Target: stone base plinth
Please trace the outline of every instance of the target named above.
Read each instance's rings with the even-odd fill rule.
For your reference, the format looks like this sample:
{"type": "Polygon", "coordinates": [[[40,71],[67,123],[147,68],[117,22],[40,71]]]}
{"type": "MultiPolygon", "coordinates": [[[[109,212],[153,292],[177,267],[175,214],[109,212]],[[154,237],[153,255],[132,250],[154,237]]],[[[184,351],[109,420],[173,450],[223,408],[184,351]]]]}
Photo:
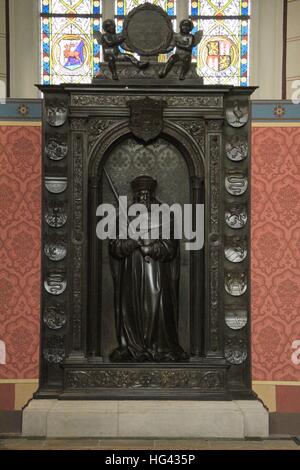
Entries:
{"type": "Polygon", "coordinates": [[[23,436],[65,437],[138,438],[226,438],[267,437],[269,417],[267,411],[259,401],[127,401],[79,401],[39,399],[31,401],[23,411],[23,436]]]}

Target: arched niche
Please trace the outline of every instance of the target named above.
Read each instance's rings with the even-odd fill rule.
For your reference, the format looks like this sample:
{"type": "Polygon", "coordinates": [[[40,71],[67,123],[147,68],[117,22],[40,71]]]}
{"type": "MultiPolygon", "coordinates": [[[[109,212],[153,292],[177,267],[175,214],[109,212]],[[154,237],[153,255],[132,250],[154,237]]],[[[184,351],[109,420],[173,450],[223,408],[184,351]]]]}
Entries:
{"type": "MultiPolygon", "coordinates": [[[[89,236],[88,240],[89,266],[89,284],[87,327],[87,351],[89,356],[108,361],[108,355],[115,346],[114,303],[113,284],[110,269],[107,241],[100,241],[96,235],[96,225],[99,220],[96,216],[96,210],[100,203],[117,203],[103,171],[104,166],[108,172],[119,195],[131,197],[130,181],[141,174],[148,174],[158,180],[157,197],[165,203],[194,204],[204,203],[204,151],[185,129],[174,123],[166,122],[162,133],[147,145],[135,138],[128,127],[127,123],[117,124],[103,132],[91,151],[88,169],[89,178],[88,199],[88,218],[89,236]]],[[[179,337],[183,347],[191,357],[198,357],[203,354],[204,342],[204,249],[197,251],[185,251],[185,240],[181,240],[181,266],[179,304],[179,337]],[[189,295],[196,290],[200,295],[189,295]]]]}

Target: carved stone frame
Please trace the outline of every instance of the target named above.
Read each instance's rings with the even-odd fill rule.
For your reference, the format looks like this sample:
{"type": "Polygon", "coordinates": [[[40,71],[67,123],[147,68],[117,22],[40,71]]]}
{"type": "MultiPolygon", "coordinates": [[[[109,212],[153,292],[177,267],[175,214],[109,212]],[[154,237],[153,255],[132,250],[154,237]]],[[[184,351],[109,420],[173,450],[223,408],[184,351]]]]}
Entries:
{"type": "MultiPolygon", "coordinates": [[[[42,363],[42,380],[37,397],[60,396],[64,398],[111,398],[227,399],[233,396],[250,398],[251,394],[249,354],[244,368],[239,373],[240,379],[239,392],[234,392],[237,383],[233,375],[232,384],[228,380],[228,373],[233,367],[225,360],[224,347],[225,340],[224,245],[225,210],[226,195],[224,186],[226,166],[225,143],[227,133],[234,132],[223,119],[227,96],[231,91],[230,87],[211,90],[198,85],[194,92],[183,87],[163,93],[148,94],[147,87],[134,93],[103,91],[99,94],[93,87],[83,90],[73,87],[61,87],[60,92],[69,97],[69,141],[70,153],[68,161],[68,260],[67,264],[68,294],[67,306],[68,316],[65,349],[66,359],[63,363],[64,377],[62,385],[63,392],[57,390],[58,379],[52,380],[48,372],[53,365],[42,363]],[[166,100],[168,106],[165,111],[163,135],[184,150],[189,170],[192,202],[201,202],[203,176],[205,181],[205,296],[199,287],[203,262],[203,251],[191,254],[191,313],[193,324],[191,339],[192,356],[189,363],[167,364],[121,364],[102,363],[95,344],[86,342],[94,327],[89,321],[88,299],[96,295],[92,284],[88,288],[88,279],[95,278],[97,269],[95,262],[89,263],[88,203],[95,208],[97,203],[98,169],[107,156],[110,148],[125,136],[130,134],[127,101],[146,97],[166,100]],[[205,305],[200,304],[205,297],[205,305]]],[[[249,96],[251,90],[234,93],[249,96]]],[[[47,346],[43,338],[42,350],[47,346]]],[[[95,234],[95,227],[90,228],[95,234]]],[[[42,91],[47,92],[47,86],[42,91]]]]}
{"type": "MultiPolygon", "coordinates": [[[[90,322],[89,333],[94,336],[92,347],[88,347],[82,333],[86,331],[89,316],[95,319],[98,308],[97,292],[93,288],[99,281],[98,267],[92,261],[90,273],[83,274],[83,269],[87,269],[85,258],[86,247],[83,241],[88,235],[82,231],[85,222],[78,212],[84,213],[82,202],[88,198],[95,211],[96,194],[98,187],[99,166],[103,165],[111,147],[126,136],[131,134],[127,121],[99,120],[99,138],[88,135],[89,147],[89,160],[85,168],[89,175],[83,173],[83,130],[91,128],[90,121],[77,120],[71,122],[73,149],[73,188],[72,241],[73,263],[71,277],[73,311],[72,328],[72,349],[65,370],[65,380],[66,396],[73,394],[85,384],[89,383],[94,387],[98,387],[98,394],[103,397],[113,385],[117,390],[112,391],[115,396],[130,396],[131,392],[124,389],[121,383],[132,383],[133,389],[143,389],[142,384],[146,376],[152,376],[154,384],[161,384],[161,390],[149,390],[150,396],[173,396],[183,393],[180,384],[185,382],[184,393],[199,397],[199,393],[217,395],[224,398],[226,379],[226,367],[222,352],[220,312],[222,308],[219,287],[222,281],[220,277],[222,260],[221,251],[222,226],[220,215],[222,210],[220,193],[221,187],[221,165],[222,159],[221,138],[222,120],[217,121],[219,125],[215,128],[211,126],[215,121],[187,120],[176,123],[170,119],[164,121],[163,135],[179,145],[185,154],[190,176],[191,200],[193,204],[201,203],[202,184],[206,179],[206,223],[209,227],[205,247],[208,293],[204,307],[202,287],[203,251],[191,252],[191,340],[192,364],[178,364],[168,365],[154,364],[138,365],[122,364],[122,374],[118,365],[108,364],[96,368],[86,367],[74,367],[73,361],[85,357],[87,353],[96,352],[94,360],[97,363],[97,349],[95,334],[99,335],[99,326],[90,322]],[[95,312],[89,315],[87,301],[82,284],[83,278],[91,280],[91,289],[89,293],[90,304],[95,312]],[[196,364],[203,356],[218,360],[213,369],[205,365],[196,364]],[[204,162],[205,154],[204,143],[209,156],[208,162],[204,162]],[[90,183],[90,193],[83,195],[87,190],[86,181],[90,183]],[[107,387],[101,390],[101,377],[104,384],[108,382],[107,387]],[[199,385],[190,386],[192,380],[199,385]],[[139,370],[139,376],[135,370],[137,365],[139,370]],[[173,371],[170,378],[169,368],[173,371]],[[80,318],[80,309],[84,315],[80,318]],[[165,392],[164,387],[170,388],[165,392]]],[[[91,228],[96,243],[95,227],[91,228]]],[[[147,397],[147,390],[142,390],[142,395],[147,397]]],[[[94,260],[99,259],[93,250],[94,260]]]]}

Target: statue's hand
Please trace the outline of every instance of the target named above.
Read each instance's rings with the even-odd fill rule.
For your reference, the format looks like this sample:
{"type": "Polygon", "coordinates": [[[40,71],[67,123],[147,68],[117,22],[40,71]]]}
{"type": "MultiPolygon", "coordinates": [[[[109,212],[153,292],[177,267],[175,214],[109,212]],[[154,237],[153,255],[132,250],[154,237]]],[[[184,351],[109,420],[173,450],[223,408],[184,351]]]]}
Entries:
{"type": "Polygon", "coordinates": [[[135,251],[139,246],[138,241],[133,239],[123,240],[123,246],[127,248],[125,249],[129,251],[128,252],[129,254],[135,251]]]}
{"type": "Polygon", "coordinates": [[[125,40],[125,35],[122,33],[118,33],[116,36],[116,42],[119,44],[117,45],[121,45],[125,40]]]}
{"type": "Polygon", "coordinates": [[[140,248],[142,253],[144,257],[147,256],[151,255],[151,247],[149,246],[141,246],[141,248],[140,248]]]}

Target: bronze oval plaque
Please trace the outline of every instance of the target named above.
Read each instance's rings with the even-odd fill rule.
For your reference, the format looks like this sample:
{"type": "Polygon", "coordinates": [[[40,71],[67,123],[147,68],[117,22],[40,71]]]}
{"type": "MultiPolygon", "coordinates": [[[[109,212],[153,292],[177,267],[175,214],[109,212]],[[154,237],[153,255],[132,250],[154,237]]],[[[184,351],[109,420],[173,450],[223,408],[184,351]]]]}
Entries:
{"type": "Polygon", "coordinates": [[[156,55],[165,52],[171,41],[173,34],[171,19],[161,8],[151,4],[143,4],[138,7],[133,9],[127,16],[124,21],[123,30],[125,37],[125,43],[128,49],[141,55],[147,56],[156,55]]]}
{"type": "Polygon", "coordinates": [[[235,330],[239,330],[245,327],[247,323],[247,310],[245,309],[236,309],[232,308],[225,311],[225,318],[226,324],[230,329],[235,330]]]}

